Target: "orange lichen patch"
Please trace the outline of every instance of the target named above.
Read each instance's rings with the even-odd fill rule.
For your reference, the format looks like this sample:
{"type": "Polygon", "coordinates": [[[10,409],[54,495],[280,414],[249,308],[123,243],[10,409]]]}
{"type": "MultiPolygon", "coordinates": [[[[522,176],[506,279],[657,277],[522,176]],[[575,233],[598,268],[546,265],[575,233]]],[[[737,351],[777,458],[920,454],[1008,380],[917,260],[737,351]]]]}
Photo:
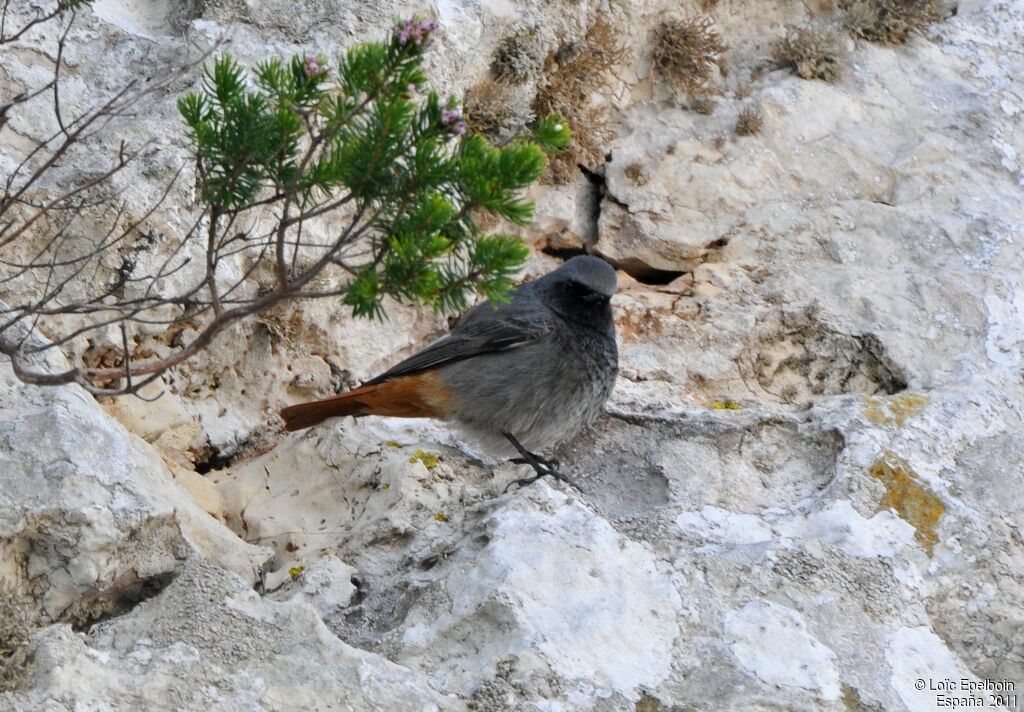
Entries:
{"type": "Polygon", "coordinates": [[[863,414],[868,421],[876,425],[902,427],[908,418],[921,412],[930,401],[926,395],[909,393],[885,397],[871,396],[862,398],[862,402],[865,407],[863,414]]]}
{"type": "Polygon", "coordinates": [[[916,539],[929,554],[938,540],[937,527],[945,511],[942,501],[935,493],[926,488],[905,462],[891,453],[886,453],[869,470],[871,476],[879,480],[887,490],[879,505],[879,511],[887,509],[891,510],[914,527],[916,539]]]}

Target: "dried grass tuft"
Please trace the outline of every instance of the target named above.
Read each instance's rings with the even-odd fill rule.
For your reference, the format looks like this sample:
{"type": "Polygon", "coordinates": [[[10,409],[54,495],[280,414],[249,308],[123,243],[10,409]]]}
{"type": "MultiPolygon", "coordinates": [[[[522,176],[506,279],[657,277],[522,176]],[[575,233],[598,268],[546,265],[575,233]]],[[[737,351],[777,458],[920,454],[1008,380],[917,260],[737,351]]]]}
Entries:
{"type": "Polygon", "coordinates": [[[525,30],[512,34],[504,38],[499,44],[492,59],[491,70],[494,77],[500,81],[511,83],[524,83],[540,72],[544,65],[544,56],[543,51],[538,41],[536,32],[532,30],[525,30]]]}
{"type": "Polygon", "coordinates": [[[515,99],[509,86],[502,82],[487,79],[468,89],[463,102],[463,115],[470,129],[493,140],[510,135],[521,129],[524,122],[520,112],[516,112],[515,99]]]}
{"type": "Polygon", "coordinates": [[[763,127],[763,117],[759,109],[752,107],[746,107],[739,112],[735,129],[735,133],[740,136],[752,136],[760,133],[763,127]]]}
{"type": "Polygon", "coordinates": [[[653,58],[655,72],[674,87],[694,95],[709,92],[713,69],[717,66],[721,72],[723,65],[722,55],[726,48],[710,17],[698,16],[682,19],[673,19],[662,22],[655,37],[653,58]]]}
{"type": "Polygon", "coordinates": [[[619,36],[603,16],[599,16],[582,42],[574,46],[565,46],[545,60],[545,73],[533,102],[532,109],[535,116],[542,117],[556,112],[567,119],[572,133],[572,142],[569,148],[550,160],[547,180],[556,183],[568,183],[578,172],[577,165],[595,166],[602,161],[606,152],[604,146],[611,137],[608,107],[594,104],[595,96],[608,96],[610,92],[607,82],[611,69],[625,58],[627,51],[620,41],[619,36]]]}
{"type": "Polygon", "coordinates": [[[842,74],[842,60],[844,49],[839,35],[832,29],[827,27],[810,25],[805,27],[793,28],[773,47],[772,56],[775,61],[791,68],[799,76],[804,79],[819,79],[829,82],[836,82],[842,74]]]}
{"type": "Polygon", "coordinates": [[[839,4],[843,14],[843,23],[853,35],[869,41],[892,45],[906,43],[914,33],[921,32],[925,27],[941,18],[941,9],[939,0],[844,0],[839,4]]]}

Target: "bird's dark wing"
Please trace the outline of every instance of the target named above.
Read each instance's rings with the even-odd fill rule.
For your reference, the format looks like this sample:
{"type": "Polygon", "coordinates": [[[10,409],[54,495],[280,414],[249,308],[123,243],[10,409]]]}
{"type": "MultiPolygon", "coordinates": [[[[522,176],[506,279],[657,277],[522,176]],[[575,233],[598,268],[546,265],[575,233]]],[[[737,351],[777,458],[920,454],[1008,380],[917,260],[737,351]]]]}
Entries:
{"type": "Polygon", "coordinates": [[[494,307],[488,302],[478,305],[465,314],[452,331],[364,385],[371,385],[399,376],[405,376],[478,355],[513,349],[542,339],[554,328],[555,316],[529,293],[520,289],[511,302],[494,307]]]}

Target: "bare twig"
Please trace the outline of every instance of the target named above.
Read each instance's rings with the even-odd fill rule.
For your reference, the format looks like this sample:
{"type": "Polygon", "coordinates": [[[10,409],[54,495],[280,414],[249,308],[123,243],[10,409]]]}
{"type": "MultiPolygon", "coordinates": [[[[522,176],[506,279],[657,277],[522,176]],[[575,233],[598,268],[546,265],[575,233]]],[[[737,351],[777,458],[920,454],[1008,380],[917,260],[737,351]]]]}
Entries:
{"type": "MultiPolygon", "coordinates": [[[[141,102],[194,70],[213,50],[147,84],[134,81],[77,115],[63,98],[65,45],[76,17],[73,11],[43,14],[6,35],[8,0],[3,0],[0,44],[14,42],[33,26],[60,17],[52,75],[44,86],[26,90],[0,107],[0,123],[48,98],[58,130],[38,138],[0,185],[0,297],[0,352],[10,358],[16,377],[34,385],[77,384],[97,396],[136,393],[168,371],[204,350],[225,330],[276,305],[296,299],[338,297],[365,268],[378,266],[384,252],[384,223],[409,218],[418,195],[426,189],[401,158],[395,179],[406,192],[384,202],[344,188],[318,193],[302,182],[327,155],[347,120],[360,121],[384,87],[366,92],[332,122],[305,114],[305,132],[294,155],[294,170],[288,178],[278,178],[250,194],[244,190],[250,178],[244,156],[229,154],[223,164],[207,165],[200,150],[194,167],[203,191],[212,173],[238,202],[215,203],[205,192],[187,216],[183,234],[171,231],[174,242],[157,249],[157,232],[144,229],[173,195],[185,166],[177,168],[157,197],[139,213],[121,198],[111,197],[115,177],[152,150],[149,141],[135,148],[122,141],[100,170],[46,193],[55,170],[102,136],[108,141],[112,123],[141,112],[141,102]],[[309,223],[344,209],[344,223],[326,238],[309,223]],[[38,357],[54,350],[80,355],[64,368],[46,368],[38,357]]],[[[362,168],[371,176],[396,163],[394,155],[414,156],[416,147],[411,137],[386,147],[373,145],[362,168]]],[[[462,220],[472,207],[449,187],[460,208],[454,220],[462,220]]],[[[382,121],[384,135],[393,128],[382,121]]]]}

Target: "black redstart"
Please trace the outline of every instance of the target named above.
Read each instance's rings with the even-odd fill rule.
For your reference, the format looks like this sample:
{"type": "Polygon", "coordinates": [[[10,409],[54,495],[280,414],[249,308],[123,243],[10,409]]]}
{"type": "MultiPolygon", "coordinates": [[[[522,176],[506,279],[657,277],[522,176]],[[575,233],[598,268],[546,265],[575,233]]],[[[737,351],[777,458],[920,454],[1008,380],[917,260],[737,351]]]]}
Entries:
{"type": "Polygon", "coordinates": [[[332,417],[375,415],[406,417],[426,417],[454,421],[483,443],[495,449],[506,439],[535,470],[536,477],[516,482],[523,486],[547,474],[565,481],[553,462],[533,454],[571,437],[600,413],[614,386],[619,365],[610,300],[616,290],[616,273],[608,263],[589,255],[571,258],[558,269],[513,291],[508,302],[496,305],[485,302],[468,311],[449,333],[357,389],[328,398],[284,408],[281,412],[287,431],[305,429],[332,417]]]}

